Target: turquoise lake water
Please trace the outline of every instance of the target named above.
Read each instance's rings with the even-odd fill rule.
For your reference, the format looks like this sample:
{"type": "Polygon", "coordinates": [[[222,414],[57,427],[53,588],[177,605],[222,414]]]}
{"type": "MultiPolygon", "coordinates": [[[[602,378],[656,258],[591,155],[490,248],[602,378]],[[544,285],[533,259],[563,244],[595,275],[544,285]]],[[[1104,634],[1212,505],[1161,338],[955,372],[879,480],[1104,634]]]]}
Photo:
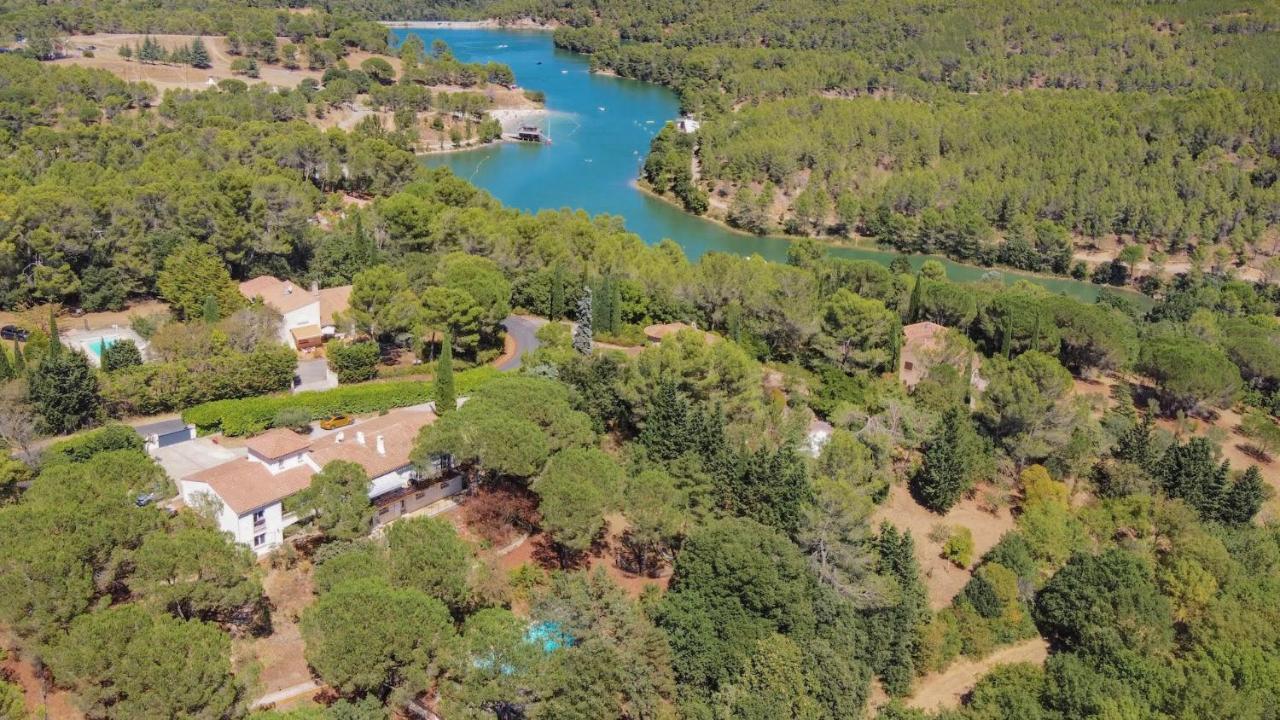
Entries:
{"type": "MultiPolygon", "coordinates": [[[[422,156],[428,166],[446,166],[486,190],[506,205],[530,211],[566,208],[585,210],[592,215],[606,213],[623,217],[627,228],[652,244],[668,237],[681,245],[692,260],[709,251],[756,254],[772,260],[785,260],[787,239],[744,235],[690,214],[642,192],[633,186],[653,135],[680,112],[673,92],[654,84],[590,73],[587,57],[554,48],[550,32],[483,29],[395,29],[391,30],[398,40],[416,32],[428,47],[437,37],[447,42],[458,59],[468,62],[500,61],[511,66],[521,87],[545,91],[550,118],[547,129],[553,144],[501,143],[468,151],[422,156]]],[[[1100,287],[1064,278],[1036,276],[996,268],[1006,281],[1025,277],[1052,290],[1090,301],[1097,297],[1100,287]]],[[[976,281],[992,270],[943,260],[951,280],[976,281]]],[[[834,255],[889,263],[896,253],[869,249],[831,248],[834,255]]],[[[924,257],[915,257],[917,267],[924,257]]]]}

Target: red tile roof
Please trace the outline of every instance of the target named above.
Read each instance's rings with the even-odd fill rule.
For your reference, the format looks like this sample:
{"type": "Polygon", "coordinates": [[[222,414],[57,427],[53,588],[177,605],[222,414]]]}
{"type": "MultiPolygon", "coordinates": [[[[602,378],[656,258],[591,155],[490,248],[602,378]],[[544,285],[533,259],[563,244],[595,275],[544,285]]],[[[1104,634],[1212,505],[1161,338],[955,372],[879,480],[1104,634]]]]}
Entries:
{"type": "Polygon", "coordinates": [[[312,475],[311,469],[304,465],[274,475],[261,463],[239,458],[188,476],[185,480],[206,483],[237,516],[243,516],[251,511],[273,503],[300,492],[309,486],[312,475]]]}
{"type": "Polygon", "coordinates": [[[274,460],[307,449],[311,444],[311,439],[285,428],[274,428],[249,439],[246,443],[247,448],[259,456],[268,460],[274,460]]]}

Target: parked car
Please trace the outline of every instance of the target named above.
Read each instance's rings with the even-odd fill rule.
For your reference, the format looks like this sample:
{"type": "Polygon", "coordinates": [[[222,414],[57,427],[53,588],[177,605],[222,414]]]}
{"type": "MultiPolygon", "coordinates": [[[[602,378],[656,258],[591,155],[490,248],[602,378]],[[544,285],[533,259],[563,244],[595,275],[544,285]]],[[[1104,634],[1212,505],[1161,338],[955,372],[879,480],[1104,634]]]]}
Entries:
{"type": "Polygon", "coordinates": [[[23,342],[27,341],[29,334],[27,330],[13,325],[5,325],[0,330],[0,339],[9,340],[18,340],[23,342]]]}
{"type": "Polygon", "coordinates": [[[325,418],[320,421],[320,427],[325,430],[331,430],[351,425],[353,421],[349,415],[343,414],[336,414],[325,418]]]}
{"type": "Polygon", "coordinates": [[[135,505],[138,507],[144,507],[150,504],[156,500],[156,493],[144,493],[136,496],[135,499],[135,505]]]}

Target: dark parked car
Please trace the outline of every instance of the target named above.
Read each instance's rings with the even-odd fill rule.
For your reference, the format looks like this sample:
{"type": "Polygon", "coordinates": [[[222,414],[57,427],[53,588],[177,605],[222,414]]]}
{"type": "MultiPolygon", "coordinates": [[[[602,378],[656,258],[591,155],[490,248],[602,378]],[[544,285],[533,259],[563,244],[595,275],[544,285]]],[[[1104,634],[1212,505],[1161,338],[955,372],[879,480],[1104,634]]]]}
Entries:
{"type": "Polygon", "coordinates": [[[18,340],[23,342],[27,341],[29,335],[28,331],[13,325],[5,325],[0,330],[0,339],[9,340],[18,340]]]}

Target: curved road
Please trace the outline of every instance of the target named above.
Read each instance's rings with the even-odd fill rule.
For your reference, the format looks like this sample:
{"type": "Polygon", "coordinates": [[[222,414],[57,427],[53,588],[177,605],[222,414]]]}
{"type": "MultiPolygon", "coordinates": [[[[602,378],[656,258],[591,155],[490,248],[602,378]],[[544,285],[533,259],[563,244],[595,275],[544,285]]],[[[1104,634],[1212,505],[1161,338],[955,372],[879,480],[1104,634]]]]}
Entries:
{"type": "Polygon", "coordinates": [[[542,318],[532,316],[510,315],[501,324],[515,341],[516,345],[516,352],[513,357],[498,365],[498,369],[504,371],[511,371],[520,368],[522,364],[522,359],[525,354],[537,348],[540,344],[536,337],[537,329],[549,322],[542,318]]]}

